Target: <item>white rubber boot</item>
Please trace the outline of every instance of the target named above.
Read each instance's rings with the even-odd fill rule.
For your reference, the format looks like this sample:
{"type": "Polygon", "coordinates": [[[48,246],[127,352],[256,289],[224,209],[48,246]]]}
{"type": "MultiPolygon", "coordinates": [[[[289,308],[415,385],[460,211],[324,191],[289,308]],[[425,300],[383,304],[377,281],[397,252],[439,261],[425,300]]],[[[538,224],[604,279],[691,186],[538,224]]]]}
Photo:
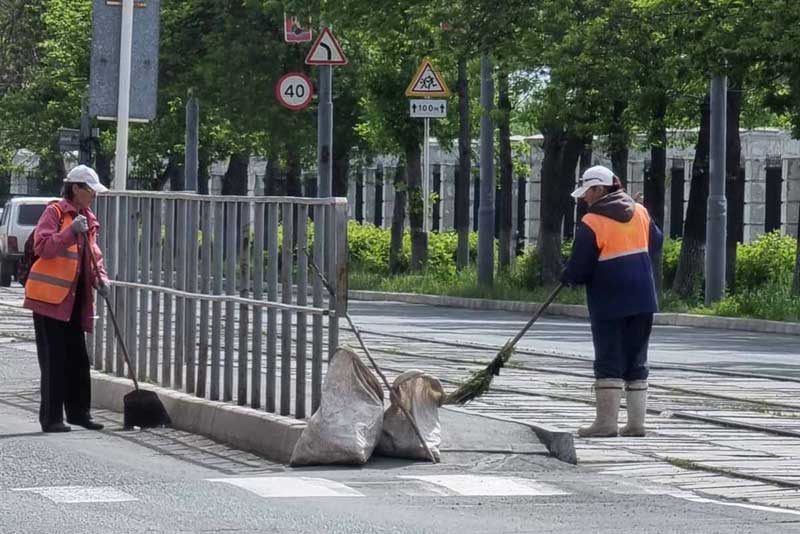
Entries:
{"type": "Polygon", "coordinates": [[[592,426],[579,428],[578,433],[579,437],[614,437],[618,435],[618,413],[620,405],[620,400],[624,381],[620,379],[597,379],[594,385],[596,398],[597,402],[596,407],[596,418],[592,426]]]}
{"type": "Polygon", "coordinates": [[[631,437],[643,437],[646,435],[645,424],[647,397],[648,382],[645,380],[626,382],[627,424],[620,431],[620,436],[631,437]]]}

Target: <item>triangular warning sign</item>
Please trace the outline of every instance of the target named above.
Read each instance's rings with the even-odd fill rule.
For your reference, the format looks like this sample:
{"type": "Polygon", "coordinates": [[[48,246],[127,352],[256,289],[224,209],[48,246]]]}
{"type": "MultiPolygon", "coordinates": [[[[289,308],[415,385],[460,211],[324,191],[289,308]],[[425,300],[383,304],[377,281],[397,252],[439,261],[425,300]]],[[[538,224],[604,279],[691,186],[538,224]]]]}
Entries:
{"type": "Polygon", "coordinates": [[[434,97],[445,97],[450,96],[450,92],[441,75],[433,66],[429,60],[425,59],[422,63],[412,81],[405,92],[405,96],[434,97]]]}
{"type": "Polygon", "coordinates": [[[347,60],[338,42],[329,28],[324,28],[313,45],[304,62],[309,65],[343,65],[347,64],[347,60]]]}

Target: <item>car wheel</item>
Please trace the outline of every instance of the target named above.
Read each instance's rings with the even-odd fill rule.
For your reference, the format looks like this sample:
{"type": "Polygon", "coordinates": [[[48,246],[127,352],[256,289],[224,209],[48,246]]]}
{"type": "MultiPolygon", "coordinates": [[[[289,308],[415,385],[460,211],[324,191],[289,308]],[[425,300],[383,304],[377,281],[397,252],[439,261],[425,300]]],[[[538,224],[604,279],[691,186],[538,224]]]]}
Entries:
{"type": "Polygon", "coordinates": [[[9,287],[11,283],[14,264],[13,262],[3,261],[0,264],[0,286],[5,287],[9,287]]]}

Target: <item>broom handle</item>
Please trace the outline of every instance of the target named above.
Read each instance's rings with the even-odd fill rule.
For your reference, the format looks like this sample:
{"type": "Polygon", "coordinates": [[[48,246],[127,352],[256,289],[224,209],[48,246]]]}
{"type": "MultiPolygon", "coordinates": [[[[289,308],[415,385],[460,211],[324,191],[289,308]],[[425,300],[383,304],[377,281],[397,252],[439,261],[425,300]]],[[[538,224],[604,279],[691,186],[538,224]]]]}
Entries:
{"type": "Polygon", "coordinates": [[[554,289],[545,301],[534,315],[523,328],[523,329],[516,334],[516,336],[508,340],[501,351],[502,352],[514,348],[517,343],[540,317],[557,296],[564,286],[563,281],[554,289]]]}
{"type": "MultiPolygon", "coordinates": [[[[371,364],[380,377],[390,394],[390,398],[396,401],[394,405],[398,406],[411,425],[418,439],[433,463],[437,463],[436,459],[421,433],[417,424],[412,416],[401,402],[394,389],[389,383],[386,377],[374,359],[362,338],[360,331],[353,322],[349,313],[345,311],[345,317],[353,331],[362,349],[365,353],[371,364]]],[[[335,296],[335,292],[327,279],[313,260],[312,255],[305,250],[303,250],[312,268],[328,291],[331,296],[335,296]]]]}
{"type": "MultiPolygon", "coordinates": [[[[112,321],[115,333],[119,346],[122,351],[128,370],[129,378],[133,381],[135,389],[139,390],[138,382],[133,371],[130,361],[126,346],[122,337],[119,326],[112,308],[113,308],[107,296],[101,293],[101,295],[105,301],[109,315],[112,321]]],[[[99,271],[97,261],[87,234],[86,237],[86,247],[89,251],[89,253],[95,273],[95,277],[99,278],[99,271]]]]}

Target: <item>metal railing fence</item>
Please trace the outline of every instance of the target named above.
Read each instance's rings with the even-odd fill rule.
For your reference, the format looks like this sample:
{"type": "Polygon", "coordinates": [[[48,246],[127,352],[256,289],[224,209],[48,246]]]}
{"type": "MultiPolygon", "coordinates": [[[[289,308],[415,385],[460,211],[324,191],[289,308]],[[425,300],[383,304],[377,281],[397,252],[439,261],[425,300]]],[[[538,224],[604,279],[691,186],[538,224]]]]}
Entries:
{"type": "MultiPolygon", "coordinates": [[[[316,410],[320,399],[324,366],[338,343],[338,320],[347,310],[347,229],[346,198],[249,197],[125,191],[99,195],[94,206],[101,224],[99,242],[112,283],[111,299],[138,379],[214,400],[228,401],[302,419],[316,410]],[[313,258],[336,290],[331,297],[316,277],[311,276],[306,251],[313,242],[313,258]]],[[[97,300],[95,331],[88,342],[95,369],[122,377],[128,374],[103,302],[97,300]]]]}

